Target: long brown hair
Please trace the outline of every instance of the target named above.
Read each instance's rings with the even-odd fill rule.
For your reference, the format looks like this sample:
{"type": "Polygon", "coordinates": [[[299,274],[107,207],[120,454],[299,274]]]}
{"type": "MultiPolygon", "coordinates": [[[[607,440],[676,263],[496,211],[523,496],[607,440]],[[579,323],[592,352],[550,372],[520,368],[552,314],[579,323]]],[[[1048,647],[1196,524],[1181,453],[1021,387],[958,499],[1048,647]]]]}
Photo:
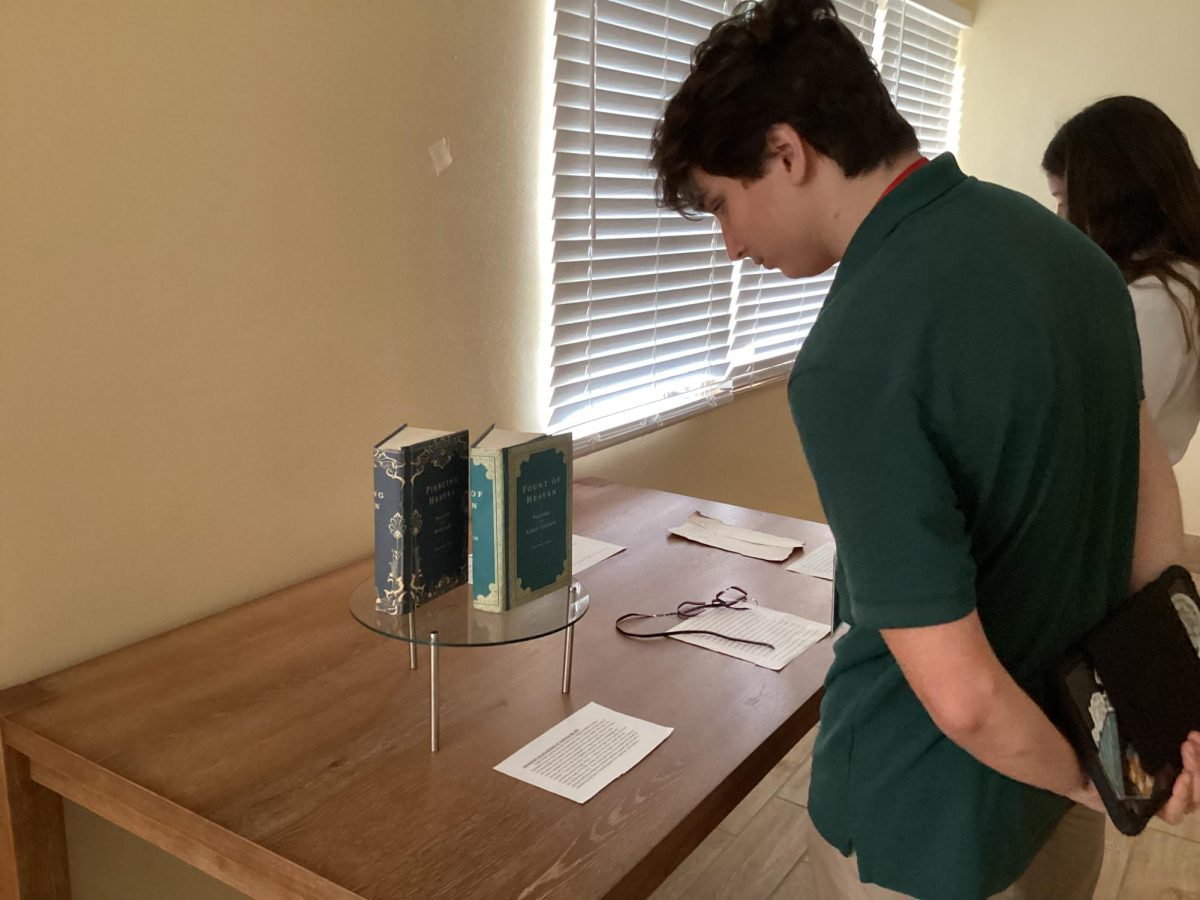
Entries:
{"type": "Polygon", "coordinates": [[[1104,99],[1077,113],[1060,128],[1043,154],[1042,166],[1046,173],[1066,180],[1066,217],[1094,240],[1113,259],[1129,283],[1150,275],[1158,277],[1173,299],[1183,319],[1187,348],[1200,354],[1200,287],[1180,267],[1183,262],[1200,266],[1200,172],[1185,135],[1163,111],[1147,100],[1128,95],[1104,99]],[[1194,302],[1194,321],[1189,328],[1187,311],[1173,287],[1190,292],[1194,302]]]}

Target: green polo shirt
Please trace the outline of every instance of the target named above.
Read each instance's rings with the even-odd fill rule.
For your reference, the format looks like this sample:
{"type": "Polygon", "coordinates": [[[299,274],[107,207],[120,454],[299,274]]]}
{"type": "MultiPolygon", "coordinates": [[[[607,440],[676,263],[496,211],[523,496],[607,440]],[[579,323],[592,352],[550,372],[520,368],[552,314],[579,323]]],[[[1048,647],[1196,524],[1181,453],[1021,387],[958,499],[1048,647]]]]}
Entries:
{"type": "Polygon", "coordinates": [[[1138,342],[1128,291],[1118,270],[1087,237],[1023,195],[964,176],[951,155],[943,155],[910,176],[876,206],[853,237],[818,320],[795,363],[788,386],[791,409],[838,548],[837,613],[851,627],[836,643],[813,761],[810,813],[819,832],[843,853],[856,852],[862,880],[927,900],[981,898],[1003,890],[1020,876],[1070,804],[1065,799],[1007,778],[977,761],[940,732],[907,683],[879,630],[954,622],[976,609],[998,659],[1024,689],[1041,700],[1048,667],[1128,593],[1136,512],[1141,384],[1138,342]]]}

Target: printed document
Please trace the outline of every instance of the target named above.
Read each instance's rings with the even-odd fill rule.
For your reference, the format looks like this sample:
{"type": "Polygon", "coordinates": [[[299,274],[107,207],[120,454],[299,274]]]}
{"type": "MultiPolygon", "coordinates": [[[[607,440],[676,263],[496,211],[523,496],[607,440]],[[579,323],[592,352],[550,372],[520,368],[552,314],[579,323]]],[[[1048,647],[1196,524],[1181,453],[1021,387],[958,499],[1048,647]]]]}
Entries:
{"type": "Polygon", "coordinates": [[[815,622],[790,614],[760,607],[747,609],[711,608],[694,617],[686,618],[667,632],[670,637],[778,671],[830,632],[829,625],[815,622]],[[775,649],[708,635],[671,634],[673,632],[702,629],[730,637],[742,638],[772,644],[775,649]]]}
{"type": "Polygon", "coordinates": [[[576,575],[590,567],[624,550],[624,547],[589,538],[577,534],[572,536],[572,550],[573,572],[576,575]]]}
{"type": "Polygon", "coordinates": [[[781,561],[787,559],[796,548],[805,546],[803,540],[789,538],[732,526],[697,511],[691,514],[684,524],[670,529],[670,533],[704,544],[751,557],[771,561],[781,561]]]}
{"type": "Polygon", "coordinates": [[[810,551],[806,550],[799,560],[787,567],[788,571],[804,574],[830,581],[834,581],[834,576],[836,561],[836,544],[832,542],[820,546],[810,551]]]}
{"type": "Polygon", "coordinates": [[[673,732],[673,728],[661,726],[616,712],[592,702],[561,722],[496,766],[495,770],[579,803],[584,803],[643,759],[673,732]]]}

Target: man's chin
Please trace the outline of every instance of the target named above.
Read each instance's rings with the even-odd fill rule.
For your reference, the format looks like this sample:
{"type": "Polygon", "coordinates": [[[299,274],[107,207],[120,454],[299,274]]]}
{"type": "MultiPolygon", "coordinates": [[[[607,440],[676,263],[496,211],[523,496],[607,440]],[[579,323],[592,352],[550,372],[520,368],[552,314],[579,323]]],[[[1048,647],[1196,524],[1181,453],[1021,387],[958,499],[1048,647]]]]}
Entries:
{"type": "Polygon", "coordinates": [[[825,274],[834,264],[823,261],[812,261],[806,264],[802,263],[791,263],[780,266],[777,270],[786,277],[794,279],[813,278],[825,274]]]}
{"type": "Polygon", "coordinates": [[[786,265],[779,267],[778,271],[785,276],[792,279],[812,278],[823,273],[824,269],[817,270],[813,267],[808,267],[797,265],[786,265]]]}

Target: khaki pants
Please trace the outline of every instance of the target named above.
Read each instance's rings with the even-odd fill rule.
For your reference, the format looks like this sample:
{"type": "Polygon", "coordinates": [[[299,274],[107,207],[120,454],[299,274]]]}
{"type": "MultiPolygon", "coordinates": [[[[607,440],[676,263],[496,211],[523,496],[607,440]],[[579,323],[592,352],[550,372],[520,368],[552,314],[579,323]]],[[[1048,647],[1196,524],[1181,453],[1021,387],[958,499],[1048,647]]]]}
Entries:
{"type": "MultiPolygon", "coordinates": [[[[1009,888],[994,896],[992,900],[1091,900],[1099,877],[1104,848],[1105,819],[1101,814],[1077,805],[1066,814],[1024,874],[1009,888]]],[[[873,885],[860,883],[855,856],[844,857],[819,834],[809,822],[808,854],[813,874],[815,900],[890,900],[907,896],[873,885]]]]}

